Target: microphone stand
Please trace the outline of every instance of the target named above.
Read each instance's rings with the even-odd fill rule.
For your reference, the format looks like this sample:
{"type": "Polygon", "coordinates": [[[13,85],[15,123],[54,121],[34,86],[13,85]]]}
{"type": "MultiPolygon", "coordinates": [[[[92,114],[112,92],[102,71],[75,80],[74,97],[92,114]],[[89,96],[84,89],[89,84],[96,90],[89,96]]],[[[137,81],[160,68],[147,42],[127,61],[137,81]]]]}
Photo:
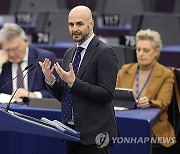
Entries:
{"type": "Polygon", "coordinates": [[[28,72],[28,70],[25,75],[24,74],[23,78],[16,89],[9,101],[5,109],[5,110],[7,113],[10,107],[10,104],[14,96],[22,83],[28,72]]]}
{"type": "MultiPolygon", "coordinates": [[[[25,75],[24,74],[23,78],[17,87],[17,88],[13,94],[7,105],[5,109],[5,110],[7,113],[10,107],[10,104],[14,96],[22,83],[24,79],[28,73],[28,72],[33,70],[36,66],[33,66],[33,67],[28,70],[30,71],[27,71],[25,75]]],[[[32,66],[32,65],[31,64],[31,66],[32,66]]]]}
{"type": "Polygon", "coordinates": [[[29,65],[20,73],[12,79],[9,81],[4,85],[0,88],[0,90],[1,90],[11,82],[19,76],[26,70],[30,69],[33,65],[34,64],[31,64],[29,65]]]}

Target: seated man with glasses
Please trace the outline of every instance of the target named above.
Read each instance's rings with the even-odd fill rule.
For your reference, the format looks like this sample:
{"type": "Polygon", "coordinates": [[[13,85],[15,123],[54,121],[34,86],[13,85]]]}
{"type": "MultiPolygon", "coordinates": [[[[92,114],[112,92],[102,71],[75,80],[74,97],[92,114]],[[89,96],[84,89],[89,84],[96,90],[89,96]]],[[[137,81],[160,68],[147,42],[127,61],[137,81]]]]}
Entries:
{"type": "Polygon", "coordinates": [[[0,31],[0,42],[2,46],[2,50],[0,50],[0,58],[1,56],[0,65],[0,93],[10,94],[11,96],[18,86],[19,88],[14,97],[17,98],[29,97],[32,98],[48,98],[53,96],[47,91],[44,76],[37,62],[42,61],[46,58],[48,58],[52,60],[52,62],[55,62],[55,58],[54,54],[48,51],[36,48],[32,46],[30,46],[26,35],[23,29],[17,25],[13,23],[7,23],[6,22],[0,31]],[[25,76],[26,72],[25,70],[21,75],[21,73],[29,64],[37,65],[35,69],[31,71],[25,76]],[[11,82],[10,82],[14,77],[18,75],[19,73],[20,75],[11,82]],[[10,83],[5,86],[4,85],[9,82],[10,83]],[[23,80],[24,75],[25,77],[23,80]]]}

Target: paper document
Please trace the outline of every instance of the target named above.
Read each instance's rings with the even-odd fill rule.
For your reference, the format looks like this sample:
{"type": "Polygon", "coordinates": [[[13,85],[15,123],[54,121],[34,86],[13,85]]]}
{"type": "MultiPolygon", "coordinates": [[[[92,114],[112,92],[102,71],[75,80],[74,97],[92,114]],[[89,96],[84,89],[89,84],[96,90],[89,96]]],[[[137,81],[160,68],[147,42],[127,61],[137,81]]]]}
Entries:
{"type": "MultiPolygon", "coordinates": [[[[1,93],[0,96],[0,103],[5,104],[9,103],[10,99],[11,99],[12,95],[7,94],[3,93],[1,93]]],[[[21,98],[15,99],[13,98],[11,102],[11,103],[18,102],[22,102],[22,99],[21,98]]]]}
{"type": "Polygon", "coordinates": [[[114,107],[115,112],[116,111],[120,111],[129,110],[129,108],[121,107],[114,107]]]}
{"type": "Polygon", "coordinates": [[[80,133],[69,127],[65,125],[59,121],[58,120],[54,120],[52,121],[44,117],[43,117],[40,119],[56,127],[56,129],[57,129],[63,132],[72,136],[78,137],[79,138],[80,137],[80,133]]]}

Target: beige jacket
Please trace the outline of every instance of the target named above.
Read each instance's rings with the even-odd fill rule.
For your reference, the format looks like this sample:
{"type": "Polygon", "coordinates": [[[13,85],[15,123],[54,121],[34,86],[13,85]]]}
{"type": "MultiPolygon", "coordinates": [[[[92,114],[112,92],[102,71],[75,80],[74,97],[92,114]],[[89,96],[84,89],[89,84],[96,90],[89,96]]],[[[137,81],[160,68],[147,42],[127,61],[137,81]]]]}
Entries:
{"type": "MultiPolygon", "coordinates": [[[[174,83],[173,75],[172,71],[168,69],[162,65],[157,62],[156,62],[153,69],[151,76],[146,86],[146,90],[145,94],[152,103],[152,107],[156,107],[161,109],[161,111],[160,120],[154,125],[152,129],[153,133],[156,137],[173,137],[173,139],[175,139],[175,135],[174,130],[169,121],[168,120],[168,112],[167,114],[168,107],[171,101],[173,90],[173,81],[174,83]]],[[[117,77],[116,87],[125,88],[132,88],[135,79],[137,67],[138,67],[138,63],[130,63],[132,64],[127,64],[123,66],[121,70],[119,70],[117,77]]],[[[167,143],[161,143],[164,147],[169,147],[175,143],[169,142],[170,143],[165,142],[167,143]]]]}

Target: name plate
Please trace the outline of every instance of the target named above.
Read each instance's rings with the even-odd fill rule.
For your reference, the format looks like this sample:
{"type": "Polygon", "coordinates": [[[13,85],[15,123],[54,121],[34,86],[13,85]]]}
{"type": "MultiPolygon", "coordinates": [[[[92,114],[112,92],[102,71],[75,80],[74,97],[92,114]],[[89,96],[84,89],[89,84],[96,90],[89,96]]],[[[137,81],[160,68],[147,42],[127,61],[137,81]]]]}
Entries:
{"type": "Polygon", "coordinates": [[[30,12],[19,12],[15,14],[15,20],[17,24],[32,24],[33,22],[33,14],[30,12]]]}
{"type": "Polygon", "coordinates": [[[106,14],[102,16],[103,18],[103,24],[106,26],[119,26],[120,22],[120,15],[118,14],[106,14]]]}
{"type": "Polygon", "coordinates": [[[32,37],[32,41],[33,43],[44,44],[49,44],[50,42],[50,34],[46,32],[37,32],[33,34],[32,37]]]}
{"type": "Polygon", "coordinates": [[[123,45],[133,47],[135,47],[136,43],[135,40],[135,36],[133,35],[123,35],[125,36],[120,36],[120,44],[123,45]]]}

